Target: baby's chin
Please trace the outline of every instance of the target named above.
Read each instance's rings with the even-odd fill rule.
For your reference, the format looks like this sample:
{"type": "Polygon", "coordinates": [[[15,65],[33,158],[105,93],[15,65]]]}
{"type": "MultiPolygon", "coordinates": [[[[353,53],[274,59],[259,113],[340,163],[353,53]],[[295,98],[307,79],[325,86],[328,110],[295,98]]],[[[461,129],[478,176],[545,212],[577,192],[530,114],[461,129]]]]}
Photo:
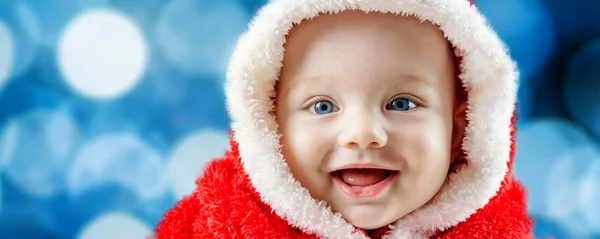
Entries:
{"type": "Polygon", "coordinates": [[[349,223],[358,228],[369,230],[378,229],[389,225],[395,222],[399,219],[406,215],[401,208],[394,208],[392,209],[380,206],[348,206],[343,208],[339,211],[344,219],[349,223]]]}

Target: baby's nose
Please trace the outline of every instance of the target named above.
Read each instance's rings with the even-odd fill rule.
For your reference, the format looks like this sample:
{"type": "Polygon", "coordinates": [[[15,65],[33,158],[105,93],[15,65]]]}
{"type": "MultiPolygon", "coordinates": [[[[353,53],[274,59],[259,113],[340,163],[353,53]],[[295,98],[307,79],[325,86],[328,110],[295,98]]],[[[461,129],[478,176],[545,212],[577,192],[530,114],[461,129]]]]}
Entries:
{"type": "Polygon", "coordinates": [[[338,139],[340,145],[344,147],[360,147],[361,149],[374,148],[382,148],[387,144],[388,136],[381,122],[377,118],[377,116],[364,113],[358,116],[352,117],[348,120],[344,122],[343,128],[338,139]]]}

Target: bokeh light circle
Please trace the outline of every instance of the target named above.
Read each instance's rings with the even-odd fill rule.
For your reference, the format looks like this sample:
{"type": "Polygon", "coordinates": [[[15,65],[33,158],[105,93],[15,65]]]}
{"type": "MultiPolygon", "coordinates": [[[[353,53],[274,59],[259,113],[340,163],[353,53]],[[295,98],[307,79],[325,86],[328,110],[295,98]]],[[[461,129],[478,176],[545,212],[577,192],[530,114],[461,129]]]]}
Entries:
{"type": "Polygon", "coordinates": [[[514,173],[516,177],[524,183],[528,190],[528,210],[533,213],[544,214],[547,210],[547,202],[546,198],[547,180],[553,165],[562,157],[566,154],[578,148],[588,146],[592,144],[592,140],[589,136],[582,128],[567,121],[559,119],[540,119],[524,125],[517,131],[516,150],[514,165],[514,173]]]}
{"type": "Polygon", "coordinates": [[[68,174],[67,183],[70,194],[75,196],[85,192],[91,188],[110,183],[114,183],[122,185],[136,193],[140,198],[148,200],[159,197],[167,190],[167,182],[163,162],[161,155],[136,136],[128,133],[113,133],[94,138],[83,144],[77,153],[68,174]]]}
{"type": "Polygon", "coordinates": [[[224,75],[230,55],[233,51],[239,35],[245,30],[250,17],[238,1],[226,0],[213,1],[209,0],[172,0],[165,8],[158,20],[156,28],[156,35],[161,51],[171,64],[183,72],[192,74],[211,75],[224,75]]]}
{"type": "Polygon", "coordinates": [[[58,63],[65,81],[75,92],[83,96],[95,99],[110,99],[119,97],[128,92],[137,85],[144,75],[148,62],[148,46],[141,30],[135,23],[126,16],[118,12],[110,10],[98,9],[85,12],[76,17],[66,28],[59,40],[58,51],[58,63]]]}
{"type": "Polygon", "coordinates": [[[82,136],[79,128],[66,110],[36,109],[21,116],[8,121],[1,139],[2,144],[0,148],[7,149],[7,153],[0,154],[4,158],[0,159],[4,167],[7,178],[21,190],[29,195],[37,197],[50,197],[65,190],[66,173],[71,162],[72,154],[78,146],[82,136]]]}
{"type": "Polygon", "coordinates": [[[100,215],[84,227],[77,237],[77,239],[130,239],[137,238],[141,239],[148,238],[152,235],[151,229],[143,222],[139,219],[129,214],[120,212],[113,212],[100,215]]]}
{"type": "Polygon", "coordinates": [[[565,100],[565,104],[568,112],[583,126],[593,134],[596,139],[600,141],[600,49],[600,39],[590,42],[581,49],[570,61],[568,66],[566,79],[564,79],[563,95],[565,100]]]}

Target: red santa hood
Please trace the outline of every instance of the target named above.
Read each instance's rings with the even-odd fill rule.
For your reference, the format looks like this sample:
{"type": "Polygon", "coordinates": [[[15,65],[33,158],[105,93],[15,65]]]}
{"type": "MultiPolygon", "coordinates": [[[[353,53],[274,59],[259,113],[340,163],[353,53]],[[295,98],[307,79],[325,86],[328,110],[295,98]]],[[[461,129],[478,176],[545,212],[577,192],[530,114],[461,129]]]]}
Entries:
{"type": "Polygon", "coordinates": [[[226,86],[227,105],[232,121],[233,138],[237,142],[242,165],[252,184],[263,201],[272,207],[275,213],[303,231],[323,237],[346,238],[367,238],[363,233],[359,233],[338,214],[332,212],[325,203],[314,200],[292,175],[280,150],[278,127],[272,111],[275,107],[272,99],[274,88],[282,63],[286,35],[294,25],[323,13],[335,13],[347,10],[354,10],[411,15],[438,25],[455,49],[455,53],[460,59],[460,79],[468,92],[467,125],[462,147],[468,163],[463,165],[456,173],[450,174],[447,182],[430,203],[404,217],[392,225],[392,230],[386,238],[425,238],[435,233],[452,227],[465,220],[485,205],[499,190],[510,169],[512,158],[512,119],[516,98],[516,81],[518,77],[515,64],[507,54],[506,48],[478,10],[468,0],[275,0],[263,7],[240,40],[230,62],[226,86]]]}

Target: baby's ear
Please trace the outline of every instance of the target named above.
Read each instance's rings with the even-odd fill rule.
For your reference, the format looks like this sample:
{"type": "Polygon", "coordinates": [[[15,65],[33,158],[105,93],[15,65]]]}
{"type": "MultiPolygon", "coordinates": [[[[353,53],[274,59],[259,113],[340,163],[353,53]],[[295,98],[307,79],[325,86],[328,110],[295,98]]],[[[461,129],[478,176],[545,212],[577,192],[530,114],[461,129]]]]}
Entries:
{"type": "Polygon", "coordinates": [[[467,100],[459,100],[455,106],[453,118],[452,140],[451,157],[452,161],[456,159],[461,156],[462,150],[462,142],[465,135],[465,130],[467,123],[466,114],[467,104],[467,100]]]}

